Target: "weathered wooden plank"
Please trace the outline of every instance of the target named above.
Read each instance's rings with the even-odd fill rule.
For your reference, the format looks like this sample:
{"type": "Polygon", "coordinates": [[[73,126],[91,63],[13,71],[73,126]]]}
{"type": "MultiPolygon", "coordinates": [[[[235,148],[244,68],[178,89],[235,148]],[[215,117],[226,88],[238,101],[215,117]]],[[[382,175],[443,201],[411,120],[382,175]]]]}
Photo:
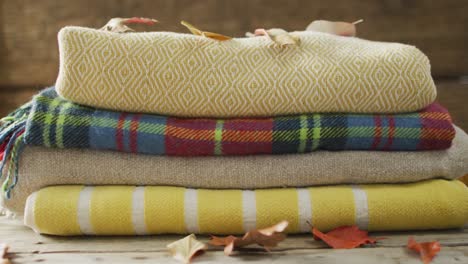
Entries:
{"type": "MultiPolygon", "coordinates": [[[[27,253],[32,251],[43,254],[48,254],[65,252],[80,253],[100,253],[133,252],[143,253],[148,252],[165,252],[167,244],[183,237],[179,235],[171,235],[132,237],[69,237],[43,236],[36,234],[17,220],[6,219],[5,217],[0,217],[0,242],[9,244],[14,252],[19,253],[27,253]]],[[[444,246],[451,247],[464,246],[468,246],[468,229],[463,230],[422,231],[404,232],[384,232],[372,233],[371,235],[377,237],[385,237],[386,239],[379,241],[376,248],[393,248],[404,247],[407,243],[408,237],[412,236],[419,241],[428,241],[437,240],[444,246]]],[[[312,235],[291,235],[276,248],[271,250],[275,252],[284,252],[292,250],[305,249],[322,249],[327,248],[325,244],[314,240],[312,235]]],[[[202,242],[208,242],[208,236],[197,236],[202,242]]],[[[221,250],[221,248],[215,247],[211,247],[211,251],[221,250]]],[[[252,250],[263,251],[257,247],[253,247],[252,250]]]]}
{"type": "Polygon", "coordinates": [[[110,17],[145,16],[158,18],[162,23],[151,30],[187,31],[178,22],[183,19],[191,22],[203,29],[235,36],[239,36],[258,27],[282,27],[288,30],[304,29],[308,23],[315,19],[325,19],[351,21],[361,18],[365,18],[365,23],[359,25],[359,36],[375,40],[396,41],[416,45],[428,55],[432,62],[433,74],[437,76],[456,76],[468,73],[468,56],[465,45],[468,41],[468,18],[465,14],[468,5],[468,1],[451,0],[441,1],[432,1],[416,0],[410,1],[388,0],[383,1],[365,0],[361,1],[331,0],[323,2],[296,0],[247,0],[229,1],[201,0],[197,1],[185,0],[166,1],[162,0],[105,0],[101,1],[85,0],[56,1],[51,0],[37,1],[29,0],[3,1],[0,5],[0,80],[0,86],[50,84],[55,81],[58,67],[58,55],[56,39],[57,30],[66,25],[80,25],[100,28],[110,17]]]}
{"type": "MultiPolygon", "coordinates": [[[[418,264],[422,263],[418,256],[404,248],[360,248],[349,250],[315,249],[307,250],[292,250],[284,252],[245,251],[239,252],[232,256],[225,256],[222,252],[218,251],[214,252],[210,251],[196,258],[193,263],[242,263],[255,261],[255,263],[341,263],[372,264],[376,263],[387,264],[400,264],[398,263],[418,264]]],[[[34,262],[55,263],[78,263],[82,264],[91,263],[180,263],[171,258],[167,252],[161,252],[157,251],[141,253],[137,252],[93,253],[67,252],[55,253],[24,253],[12,255],[11,260],[15,263],[30,263],[34,262]]],[[[436,257],[432,263],[435,264],[456,264],[468,262],[468,247],[465,246],[461,247],[445,247],[436,257]]],[[[111,243],[108,247],[112,247],[111,243]]]]}

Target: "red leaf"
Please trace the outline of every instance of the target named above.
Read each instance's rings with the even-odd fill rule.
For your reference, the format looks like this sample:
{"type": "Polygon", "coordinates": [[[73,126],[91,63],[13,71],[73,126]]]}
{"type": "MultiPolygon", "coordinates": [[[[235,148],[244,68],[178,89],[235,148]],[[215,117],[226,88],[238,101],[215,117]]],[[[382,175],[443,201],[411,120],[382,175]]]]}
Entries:
{"type": "Polygon", "coordinates": [[[138,17],[134,17],[130,18],[124,19],[124,24],[140,24],[153,25],[157,22],[158,22],[157,20],[148,18],[138,17]]]}
{"type": "Polygon", "coordinates": [[[438,253],[441,249],[441,247],[440,243],[436,241],[419,243],[415,241],[413,237],[410,237],[408,241],[407,248],[419,253],[422,260],[425,264],[429,264],[432,260],[438,253]]]}
{"type": "Polygon", "coordinates": [[[158,22],[158,21],[154,19],[137,17],[132,17],[134,18],[112,18],[105,26],[101,28],[101,30],[113,32],[118,33],[133,32],[134,30],[126,25],[133,24],[138,24],[153,25],[158,22]]]}
{"type": "Polygon", "coordinates": [[[318,229],[314,228],[312,230],[313,235],[316,240],[322,240],[331,247],[335,249],[350,249],[358,247],[364,244],[375,244],[377,240],[384,238],[374,238],[368,237],[368,232],[360,229],[356,226],[343,226],[334,229],[327,233],[321,233],[318,229]]]}

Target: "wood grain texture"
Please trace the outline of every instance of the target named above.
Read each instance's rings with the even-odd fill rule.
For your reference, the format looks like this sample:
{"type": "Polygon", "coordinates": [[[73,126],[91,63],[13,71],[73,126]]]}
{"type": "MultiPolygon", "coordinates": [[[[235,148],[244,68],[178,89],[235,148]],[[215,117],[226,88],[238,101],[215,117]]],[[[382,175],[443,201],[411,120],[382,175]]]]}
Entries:
{"type": "Polygon", "coordinates": [[[352,21],[362,18],[366,21],[358,26],[358,33],[360,37],[376,40],[401,42],[415,45],[425,52],[431,60],[434,76],[458,76],[468,73],[468,53],[465,46],[468,41],[468,17],[466,13],[468,9],[468,1],[453,0],[437,1],[413,0],[409,1],[395,0],[367,0],[357,1],[337,0],[317,1],[295,0],[244,0],[230,1],[208,0],[104,0],[100,1],[88,0],[70,0],[66,1],[52,0],[5,0],[0,2],[0,86],[14,86],[47,85],[55,82],[58,69],[58,56],[56,34],[61,27],[68,25],[78,25],[92,27],[101,27],[110,17],[148,16],[156,18],[161,21],[159,25],[148,30],[164,30],[188,32],[179,22],[183,19],[190,22],[202,29],[240,37],[246,32],[261,27],[267,28],[280,27],[290,30],[303,30],[313,19],[323,19],[352,21]]]}
{"type": "MultiPolygon", "coordinates": [[[[315,241],[311,235],[290,236],[269,254],[255,245],[238,251],[231,257],[225,257],[220,247],[210,247],[207,253],[195,259],[194,263],[237,263],[253,261],[257,263],[358,263],[362,264],[375,263],[420,263],[418,256],[408,251],[405,247],[409,236],[414,236],[417,241],[427,241],[438,240],[442,246],[442,250],[432,263],[468,263],[468,230],[457,230],[416,232],[374,233],[370,235],[387,238],[380,240],[375,248],[361,248],[350,250],[336,250],[328,249],[323,242],[315,241]]],[[[181,238],[181,236],[110,237],[66,237],[40,236],[24,226],[17,220],[0,217],[0,242],[9,244],[11,253],[7,256],[15,263],[29,263],[34,262],[59,263],[177,263],[167,254],[166,244],[181,238]]],[[[199,239],[205,243],[209,239],[205,236],[200,236],[199,239]]]]}
{"type": "MultiPolygon", "coordinates": [[[[273,252],[269,253],[248,251],[228,257],[222,252],[209,252],[202,255],[193,260],[193,263],[248,263],[252,262],[264,264],[287,263],[337,263],[360,264],[372,264],[376,263],[383,264],[421,264],[421,261],[416,254],[409,252],[403,248],[361,248],[350,250],[333,250],[329,249],[313,250],[293,250],[286,252],[273,252]]],[[[105,263],[121,264],[136,263],[146,263],[150,264],[159,263],[168,263],[181,264],[168,256],[166,252],[135,253],[131,252],[99,253],[62,252],[51,254],[15,254],[12,260],[15,263],[34,263],[38,262],[63,264],[64,263],[74,264],[105,263]]],[[[445,248],[435,259],[431,264],[459,264],[468,262],[468,246],[445,248]]]]}

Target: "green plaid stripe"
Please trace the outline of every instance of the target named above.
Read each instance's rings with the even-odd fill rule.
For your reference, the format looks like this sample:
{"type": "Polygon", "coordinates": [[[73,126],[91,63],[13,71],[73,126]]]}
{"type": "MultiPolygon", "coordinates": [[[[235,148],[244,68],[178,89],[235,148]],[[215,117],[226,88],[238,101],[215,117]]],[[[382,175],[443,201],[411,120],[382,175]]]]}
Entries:
{"type": "Polygon", "coordinates": [[[215,145],[214,154],[217,155],[222,155],[222,136],[223,130],[224,120],[217,120],[215,131],[214,139],[215,141],[215,145]]]}

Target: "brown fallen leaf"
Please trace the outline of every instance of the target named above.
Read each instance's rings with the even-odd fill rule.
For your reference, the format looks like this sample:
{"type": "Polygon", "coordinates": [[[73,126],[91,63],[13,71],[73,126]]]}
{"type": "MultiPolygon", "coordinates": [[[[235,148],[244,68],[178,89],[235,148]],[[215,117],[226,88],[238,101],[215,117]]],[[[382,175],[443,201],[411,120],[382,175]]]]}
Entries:
{"type": "Polygon", "coordinates": [[[431,262],[441,249],[441,247],[440,243],[436,241],[419,243],[415,241],[413,237],[409,237],[408,243],[407,244],[407,248],[412,250],[418,252],[423,263],[427,264],[431,262]]]}
{"type": "Polygon", "coordinates": [[[368,236],[368,232],[360,229],[356,226],[342,226],[332,230],[327,233],[321,233],[317,228],[312,228],[312,233],[316,240],[323,240],[326,244],[335,249],[350,249],[358,247],[364,244],[375,244],[378,240],[384,238],[373,238],[368,236]]]}
{"type": "Polygon", "coordinates": [[[10,260],[7,258],[8,250],[9,248],[7,244],[1,244],[0,247],[0,254],[1,258],[0,260],[0,264],[11,264],[10,260]]]}
{"type": "Polygon", "coordinates": [[[314,21],[310,24],[307,26],[306,31],[312,31],[328,33],[337,35],[342,36],[356,36],[356,25],[364,21],[361,19],[352,23],[344,22],[337,22],[322,20],[318,20],[314,21]]]}
{"type": "Polygon", "coordinates": [[[197,240],[194,234],[190,234],[192,235],[187,236],[168,245],[167,246],[173,258],[179,261],[186,263],[190,263],[192,258],[204,252],[207,248],[206,244],[203,243],[197,240]]]}
{"type": "Polygon", "coordinates": [[[108,31],[118,33],[133,32],[134,30],[126,25],[133,24],[138,24],[153,25],[158,22],[157,20],[148,18],[136,17],[132,17],[134,18],[113,18],[103,27],[100,30],[108,31]]]}
{"type": "Polygon", "coordinates": [[[181,21],[181,24],[188,28],[191,33],[198,36],[202,36],[220,41],[224,41],[232,39],[231,37],[216,33],[204,31],[202,31],[197,28],[191,24],[185,21],[181,21]]]}
{"type": "Polygon", "coordinates": [[[221,237],[211,236],[210,244],[216,246],[225,246],[224,251],[225,255],[231,255],[234,248],[242,247],[253,244],[257,244],[263,247],[268,251],[272,248],[277,246],[279,242],[283,241],[286,237],[286,234],[283,233],[287,227],[289,223],[286,221],[282,221],[277,224],[267,228],[257,230],[253,230],[248,232],[242,237],[237,237],[232,235],[225,237],[221,237]]]}
{"type": "Polygon", "coordinates": [[[275,28],[267,30],[263,29],[256,29],[254,35],[255,36],[267,36],[273,41],[281,46],[294,45],[298,44],[300,41],[299,37],[291,34],[288,32],[282,29],[276,28],[275,28]]]}

